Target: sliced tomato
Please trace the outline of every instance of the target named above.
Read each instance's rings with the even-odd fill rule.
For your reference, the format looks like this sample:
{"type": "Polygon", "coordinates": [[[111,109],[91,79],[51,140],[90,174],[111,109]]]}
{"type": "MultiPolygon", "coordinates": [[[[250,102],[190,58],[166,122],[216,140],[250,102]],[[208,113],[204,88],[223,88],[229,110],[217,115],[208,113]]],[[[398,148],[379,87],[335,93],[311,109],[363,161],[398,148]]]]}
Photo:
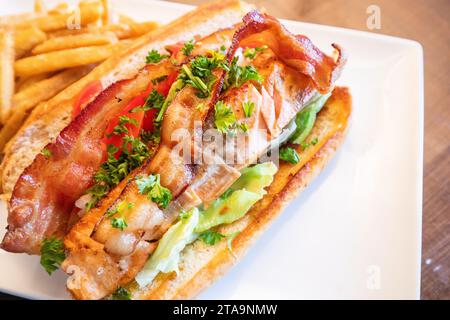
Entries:
{"type": "Polygon", "coordinates": [[[153,91],[154,87],[153,83],[151,82],[150,82],[147,88],[142,94],[141,96],[145,98],[148,97],[149,94],[153,91]]]}
{"type": "Polygon", "coordinates": [[[120,150],[115,154],[115,158],[119,158],[122,152],[123,140],[124,135],[132,136],[132,137],[136,138],[139,136],[143,121],[144,117],[144,111],[140,110],[141,111],[131,112],[134,108],[144,105],[145,101],[142,96],[138,96],[130,101],[126,106],[114,119],[110,121],[105,132],[105,136],[103,142],[107,145],[113,145],[120,150]],[[113,134],[114,128],[119,124],[121,116],[125,116],[131,119],[135,119],[136,124],[130,123],[125,124],[125,126],[128,130],[128,133],[119,135],[113,134]]]}
{"type": "Polygon", "coordinates": [[[124,134],[120,135],[113,135],[114,128],[119,124],[121,116],[127,116],[128,118],[136,120],[137,125],[129,123],[124,126],[130,131],[126,134],[136,138],[139,136],[141,129],[151,132],[154,130],[154,120],[159,110],[153,108],[145,112],[141,111],[131,112],[134,108],[144,105],[148,96],[154,89],[164,96],[167,96],[170,88],[177,78],[178,76],[178,71],[174,71],[168,75],[166,79],[155,85],[151,82],[145,91],[139,96],[131,100],[121,112],[108,124],[103,141],[106,150],[106,145],[113,145],[120,150],[115,154],[115,158],[119,158],[122,152],[122,147],[124,142],[123,139],[124,134]]]}
{"type": "Polygon", "coordinates": [[[178,71],[174,71],[168,75],[167,79],[164,80],[157,84],[156,89],[159,93],[165,96],[167,96],[168,92],[169,92],[170,88],[177,78],[178,76],[178,71]]]}
{"type": "Polygon", "coordinates": [[[91,99],[99,94],[103,89],[100,81],[99,80],[95,80],[86,85],[87,86],[83,88],[80,93],[75,100],[72,111],[72,119],[74,119],[81,111],[81,107],[87,104],[91,99]]]}
{"type": "Polygon", "coordinates": [[[149,132],[153,132],[154,128],[154,120],[159,110],[157,109],[153,109],[153,108],[145,112],[144,118],[143,120],[142,129],[149,132]]]}
{"type": "Polygon", "coordinates": [[[184,42],[179,42],[177,43],[172,45],[168,45],[164,48],[168,51],[169,51],[172,56],[175,56],[180,52],[184,45],[184,42]]]}

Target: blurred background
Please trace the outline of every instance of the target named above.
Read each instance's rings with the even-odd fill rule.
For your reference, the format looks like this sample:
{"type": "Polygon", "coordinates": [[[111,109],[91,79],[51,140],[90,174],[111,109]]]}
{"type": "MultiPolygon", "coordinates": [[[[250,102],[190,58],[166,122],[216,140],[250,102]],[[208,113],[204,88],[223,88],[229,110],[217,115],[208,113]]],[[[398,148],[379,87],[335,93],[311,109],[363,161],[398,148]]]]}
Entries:
{"type": "MultiPolygon", "coordinates": [[[[273,15],[281,18],[354,29],[412,39],[421,43],[424,49],[425,63],[425,126],[424,171],[423,225],[422,278],[421,299],[450,299],[450,91],[449,73],[450,69],[450,39],[449,24],[450,0],[299,0],[245,0],[261,8],[265,8],[273,15]],[[368,25],[367,20],[370,14],[379,8],[380,20],[378,26],[368,25]]],[[[178,0],[173,2],[197,5],[206,2],[205,0],[178,0]]]]}

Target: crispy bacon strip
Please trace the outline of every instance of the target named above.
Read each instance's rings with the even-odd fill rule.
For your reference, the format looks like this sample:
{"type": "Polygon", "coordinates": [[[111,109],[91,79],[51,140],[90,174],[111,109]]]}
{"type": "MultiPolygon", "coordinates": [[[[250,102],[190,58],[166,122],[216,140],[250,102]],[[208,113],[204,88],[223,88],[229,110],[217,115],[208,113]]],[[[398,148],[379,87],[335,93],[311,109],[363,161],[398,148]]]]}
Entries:
{"type": "Polygon", "coordinates": [[[15,186],[10,202],[10,207],[8,219],[8,230],[1,245],[3,249],[13,252],[24,252],[30,254],[39,254],[40,245],[43,240],[51,236],[61,237],[65,235],[69,217],[75,202],[86,190],[92,183],[93,176],[103,161],[104,152],[101,142],[108,123],[126,104],[133,96],[145,89],[150,80],[149,73],[145,71],[140,77],[130,80],[124,80],[114,84],[105,90],[91,103],[86,106],[82,111],[59,135],[54,143],[49,144],[45,148],[50,155],[39,154],[28,168],[23,172],[15,186]]]}
{"type": "Polygon", "coordinates": [[[336,61],[319,50],[306,36],[300,35],[295,36],[282,26],[278,20],[270,15],[263,14],[255,10],[248,13],[243,19],[244,23],[234,36],[232,46],[228,53],[228,57],[234,56],[235,50],[239,47],[252,47],[256,44],[265,45],[269,46],[283,62],[311,78],[317,91],[324,93],[331,91],[334,83],[339,76],[342,69],[346,61],[346,57],[341,47],[336,44],[331,44],[338,52],[338,57],[336,61]]]}

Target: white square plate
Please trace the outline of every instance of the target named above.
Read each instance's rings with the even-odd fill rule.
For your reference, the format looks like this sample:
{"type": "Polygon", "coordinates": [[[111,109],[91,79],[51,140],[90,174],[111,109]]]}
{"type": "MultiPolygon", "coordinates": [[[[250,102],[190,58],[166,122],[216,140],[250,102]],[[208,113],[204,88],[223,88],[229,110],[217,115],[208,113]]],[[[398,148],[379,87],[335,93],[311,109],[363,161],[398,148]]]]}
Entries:
{"type": "MultiPolygon", "coordinates": [[[[341,44],[349,53],[349,62],[338,84],[350,86],[353,97],[353,111],[350,128],[345,143],[324,171],[283,213],[242,260],[220,280],[199,297],[207,299],[415,299],[420,297],[423,130],[423,49],[418,42],[363,32],[284,20],[285,26],[293,32],[308,35],[323,51],[330,52],[332,41],[341,44]]],[[[0,291],[32,298],[68,298],[65,288],[65,276],[59,271],[50,278],[40,266],[38,257],[0,252],[0,291]]],[[[188,11],[193,7],[178,4],[143,0],[121,1],[116,0],[118,11],[140,20],[153,20],[167,22],[188,11]]],[[[32,8],[32,0],[25,0],[18,2],[0,2],[0,14],[28,11],[32,8]]],[[[6,210],[2,210],[0,225],[2,238],[6,224],[6,210]]]]}

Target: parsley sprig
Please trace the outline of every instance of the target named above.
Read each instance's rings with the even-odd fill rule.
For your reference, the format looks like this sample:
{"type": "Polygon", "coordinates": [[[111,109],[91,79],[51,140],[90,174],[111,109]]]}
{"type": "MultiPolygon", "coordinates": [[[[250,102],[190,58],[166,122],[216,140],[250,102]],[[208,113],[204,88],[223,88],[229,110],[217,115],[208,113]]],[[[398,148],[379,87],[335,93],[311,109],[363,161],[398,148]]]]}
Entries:
{"type": "Polygon", "coordinates": [[[212,230],[208,230],[203,232],[199,235],[199,239],[203,241],[205,244],[210,245],[214,245],[226,237],[226,236],[216,231],[212,230]]]}
{"type": "Polygon", "coordinates": [[[183,65],[179,78],[183,80],[185,84],[189,84],[198,90],[197,96],[201,98],[205,98],[210,95],[211,89],[214,84],[217,80],[213,73],[214,69],[220,67],[227,71],[229,69],[226,63],[224,55],[216,51],[210,51],[211,57],[206,56],[202,56],[196,57],[189,65],[183,65]]]}
{"type": "Polygon", "coordinates": [[[244,51],[244,56],[249,59],[253,60],[256,56],[256,54],[263,51],[269,47],[266,45],[264,45],[264,46],[252,48],[246,48],[244,51]]]}
{"type": "Polygon", "coordinates": [[[131,300],[131,293],[126,289],[122,287],[119,287],[112,295],[112,300],[131,300]]]}
{"type": "Polygon", "coordinates": [[[126,116],[119,116],[119,121],[118,125],[116,125],[111,133],[107,135],[107,137],[111,137],[113,135],[129,134],[129,130],[127,126],[127,125],[131,125],[138,126],[137,120],[133,118],[130,118],[126,116]]]}
{"type": "Polygon", "coordinates": [[[318,142],[318,138],[317,137],[313,138],[310,142],[302,142],[301,145],[302,151],[306,150],[308,148],[312,145],[313,146],[317,144],[318,142]]]}
{"type": "Polygon", "coordinates": [[[240,129],[243,132],[247,132],[249,128],[246,123],[238,123],[235,115],[231,106],[226,104],[222,101],[218,101],[215,105],[214,110],[215,111],[214,116],[214,123],[217,130],[222,133],[225,134],[225,133],[234,134],[236,133],[236,129],[240,129]]]}
{"type": "Polygon", "coordinates": [[[147,56],[146,57],[146,63],[149,64],[154,64],[158,63],[162,60],[169,57],[169,55],[161,55],[157,50],[153,49],[154,50],[149,51],[147,56]]]}
{"type": "Polygon", "coordinates": [[[114,156],[120,149],[112,145],[108,145],[107,150],[107,160],[103,163],[98,171],[94,176],[94,180],[96,183],[85,192],[93,196],[86,206],[87,210],[89,210],[95,206],[110,190],[116,186],[133,170],[138,167],[150,156],[150,152],[146,144],[139,139],[129,136],[124,136],[123,139],[124,143],[122,147],[122,153],[118,159],[114,156]]]}
{"type": "Polygon", "coordinates": [[[142,194],[146,194],[150,200],[159,205],[160,207],[165,208],[167,207],[172,198],[172,195],[169,189],[162,186],[160,182],[160,174],[155,175],[141,176],[136,178],[136,183],[140,193],[142,194]]]}
{"type": "Polygon", "coordinates": [[[154,88],[147,98],[144,105],[144,111],[146,111],[152,108],[158,109],[162,109],[161,108],[164,103],[165,99],[165,97],[161,94],[156,90],[154,88]]]}
{"type": "Polygon", "coordinates": [[[214,123],[217,129],[218,130],[222,133],[226,133],[233,129],[236,123],[236,117],[231,107],[227,105],[222,101],[218,101],[215,105],[215,118],[214,123]]]}
{"type": "Polygon", "coordinates": [[[255,106],[254,102],[244,102],[243,104],[243,108],[245,117],[250,118],[252,114],[255,107],[255,106]]]}
{"type": "Polygon", "coordinates": [[[185,56],[190,56],[195,46],[195,43],[193,39],[191,40],[186,42],[182,48],[181,50],[185,56]]]}
{"type": "Polygon", "coordinates": [[[112,218],[110,217],[114,217],[115,218],[111,219],[111,223],[112,227],[119,229],[123,231],[128,225],[125,218],[125,212],[130,209],[133,208],[133,204],[128,202],[123,201],[116,205],[114,209],[111,209],[106,212],[106,216],[112,218]]]}
{"type": "Polygon", "coordinates": [[[285,148],[281,148],[280,151],[279,156],[280,154],[280,159],[288,162],[292,164],[297,164],[300,160],[298,153],[293,148],[289,147],[283,147],[285,148]]]}
{"type": "Polygon", "coordinates": [[[238,87],[242,86],[245,82],[250,81],[254,81],[258,83],[261,83],[263,79],[261,75],[260,75],[255,67],[251,65],[241,66],[238,65],[238,58],[234,57],[230,66],[229,65],[229,70],[226,78],[224,84],[223,89],[224,91],[232,87],[238,87]]]}
{"type": "Polygon", "coordinates": [[[50,275],[59,268],[61,264],[65,258],[65,253],[64,248],[63,241],[53,236],[53,237],[46,239],[42,242],[40,253],[41,252],[40,263],[44,268],[49,275],[50,275]]]}

